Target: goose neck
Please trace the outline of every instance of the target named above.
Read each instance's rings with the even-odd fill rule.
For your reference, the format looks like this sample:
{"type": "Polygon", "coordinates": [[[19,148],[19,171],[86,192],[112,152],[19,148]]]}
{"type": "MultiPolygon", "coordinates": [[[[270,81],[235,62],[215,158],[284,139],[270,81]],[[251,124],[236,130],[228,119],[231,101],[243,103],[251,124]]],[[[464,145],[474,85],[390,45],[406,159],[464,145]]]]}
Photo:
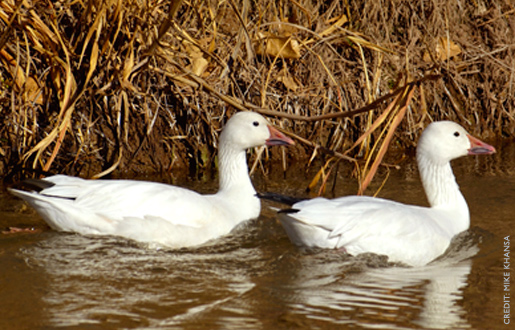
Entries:
{"type": "Polygon", "coordinates": [[[248,169],[246,161],[246,154],[245,150],[239,150],[236,148],[231,147],[231,145],[225,144],[220,146],[219,159],[219,170],[220,192],[236,191],[240,193],[250,192],[255,194],[255,192],[248,174],[248,169]]]}
{"type": "Polygon", "coordinates": [[[446,215],[441,220],[452,218],[452,223],[446,223],[441,225],[450,230],[453,235],[469,228],[470,221],[468,205],[460,191],[451,167],[450,161],[438,163],[433,161],[429,158],[422,155],[417,155],[419,170],[422,182],[431,208],[446,215]]]}
{"type": "Polygon", "coordinates": [[[429,202],[432,207],[444,205],[454,205],[463,199],[451,167],[450,162],[435,162],[428,158],[417,154],[417,160],[421,178],[429,202]]]}

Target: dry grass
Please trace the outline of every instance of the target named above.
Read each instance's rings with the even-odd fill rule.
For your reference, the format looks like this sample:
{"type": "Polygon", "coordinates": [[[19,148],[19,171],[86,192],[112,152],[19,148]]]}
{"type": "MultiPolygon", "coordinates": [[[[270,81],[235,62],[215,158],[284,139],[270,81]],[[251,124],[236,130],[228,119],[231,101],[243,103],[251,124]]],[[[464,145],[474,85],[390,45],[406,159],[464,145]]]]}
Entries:
{"type": "MultiPolygon", "coordinates": [[[[308,160],[327,153],[326,165],[342,159],[355,162],[362,193],[375,173],[393,139],[403,146],[412,146],[422,128],[431,120],[448,119],[461,123],[474,134],[485,137],[515,137],[515,6],[508,0],[464,2],[455,0],[401,1],[388,0],[347,2],[337,1],[287,1],[267,2],[243,0],[216,1],[108,0],[19,1],[5,0],[0,3],[0,116],[4,124],[0,129],[0,173],[10,179],[25,171],[60,172],[98,177],[117,171],[136,172],[160,172],[187,165],[193,171],[213,164],[219,129],[233,110],[260,111],[297,138],[302,146],[294,157],[308,160]]],[[[287,164],[287,154],[276,150],[272,154],[287,164]]]]}

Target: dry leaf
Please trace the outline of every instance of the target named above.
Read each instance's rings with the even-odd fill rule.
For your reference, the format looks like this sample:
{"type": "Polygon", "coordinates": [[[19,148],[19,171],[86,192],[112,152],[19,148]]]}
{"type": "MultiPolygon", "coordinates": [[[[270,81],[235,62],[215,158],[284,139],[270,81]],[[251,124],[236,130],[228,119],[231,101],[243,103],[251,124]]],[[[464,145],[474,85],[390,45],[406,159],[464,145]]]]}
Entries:
{"type": "Polygon", "coordinates": [[[362,47],[366,48],[380,52],[388,53],[392,54],[396,54],[396,52],[392,50],[378,45],[368,41],[360,37],[356,36],[347,36],[347,39],[354,43],[358,44],[362,47]]]}
{"type": "Polygon", "coordinates": [[[300,46],[298,42],[291,37],[287,37],[267,35],[260,33],[259,34],[260,39],[257,42],[255,49],[257,54],[262,56],[267,55],[273,57],[280,57],[288,59],[297,59],[301,57],[300,50],[300,46]]]}
{"type": "Polygon", "coordinates": [[[185,39],[182,43],[185,49],[185,50],[189,57],[190,63],[187,67],[187,69],[196,75],[201,76],[205,71],[209,63],[209,61],[204,57],[204,53],[197,46],[190,42],[185,39]]]}
{"type": "Polygon", "coordinates": [[[277,79],[277,81],[281,82],[286,88],[294,92],[296,92],[299,87],[299,85],[294,77],[290,75],[288,71],[284,68],[279,72],[277,79]]]}
{"type": "Polygon", "coordinates": [[[25,86],[26,95],[28,96],[28,101],[33,102],[38,105],[42,105],[44,101],[43,99],[43,95],[42,90],[36,80],[32,77],[28,77],[25,86]]]}
{"type": "Polygon", "coordinates": [[[462,53],[460,46],[456,44],[452,41],[447,39],[447,38],[440,37],[438,43],[437,42],[436,52],[440,60],[444,61],[462,53]]]}
{"type": "MultiPolygon", "coordinates": [[[[348,22],[348,19],[346,15],[344,14],[337,18],[335,19],[337,19],[335,23],[325,30],[318,34],[322,37],[323,37],[327,36],[331,34],[336,30],[341,27],[346,23],[348,22]]],[[[325,23],[330,23],[335,20],[333,19],[330,20],[325,23]]]]}
{"type": "Polygon", "coordinates": [[[0,50],[0,56],[4,64],[12,70],[11,74],[18,89],[18,90],[22,91],[24,89],[24,94],[29,102],[33,102],[39,105],[43,104],[43,96],[42,89],[34,78],[30,76],[27,78],[24,72],[21,67],[16,65],[16,61],[14,59],[9,53],[4,50],[0,50]]]}
{"type": "MultiPolygon", "coordinates": [[[[456,56],[462,53],[461,47],[449,39],[444,37],[440,37],[437,42],[435,49],[434,56],[435,56],[435,60],[444,61],[451,59],[456,56]]],[[[430,54],[426,51],[422,59],[427,62],[432,62],[430,54]]]]}
{"type": "Polygon", "coordinates": [[[191,67],[190,71],[191,70],[195,75],[200,76],[204,73],[207,67],[209,62],[203,57],[197,57],[192,59],[191,67]]]}

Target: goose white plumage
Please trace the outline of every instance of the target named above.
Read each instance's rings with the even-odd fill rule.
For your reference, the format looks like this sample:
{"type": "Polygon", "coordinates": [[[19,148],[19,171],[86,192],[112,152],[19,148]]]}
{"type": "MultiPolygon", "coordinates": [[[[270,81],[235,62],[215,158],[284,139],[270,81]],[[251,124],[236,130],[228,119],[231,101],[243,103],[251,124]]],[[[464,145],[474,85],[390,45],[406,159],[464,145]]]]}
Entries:
{"type": "Polygon", "coordinates": [[[393,262],[400,262],[414,266],[425,265],[444,253],[454,236],[470,227],[469,212],[467,204],[457,185],[450,163],[451,160],[465,155],[490,154],[495,152],[495,148],[469,135],[464,128],[453,122],[444,121],[431,123],[423,132],[417,146],[417,160],[422,182],[431,207],[414,206],[383,199],[364,196],[350,196],[333,199],[317,198],[303,201],[293,204],[291,209],[279,211],[278,217],[290,239],[294,244],[301,246],[325,248],[343,248],[352,255],[368,252],[385,255],[393,262]]]}
{"type": "Polygon", "coordinates": [[[45,188],[40,191],[27,191],[11,189],[12,193],[27,201],[53,229],[87,235],[116,235],[142,242],[153,243],[175,248],[199,245],[228,233],[240,223],[246,220],[257,218],[260,212],[260,203],[250,179],[246,159],[246,149],[263,145],[293,145],[294,142],[269,124],[261,115],[250,112],[239,112],[230,118],[220,135],[219,146],[219,191],[212,195],[201,195],[188,189],[159,183],[129,180],[89,180],[62,175],[51,176],[38,183],[45,188]]]}

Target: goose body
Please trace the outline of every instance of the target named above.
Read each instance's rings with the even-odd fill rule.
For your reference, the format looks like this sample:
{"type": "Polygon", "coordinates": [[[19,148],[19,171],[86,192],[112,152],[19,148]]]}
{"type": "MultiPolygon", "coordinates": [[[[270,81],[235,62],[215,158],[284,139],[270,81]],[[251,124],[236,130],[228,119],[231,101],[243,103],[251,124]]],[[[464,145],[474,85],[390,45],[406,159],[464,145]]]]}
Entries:
{"type": "Polygon", "coordinates": [[[450,164],[451,160],[465,155],[488,154],[495,152],[493,147],[471,136],[458,124],[446,121],[431,123],[424,131],[417,146],[417,160],[422,181],[430,206],[426,207],[404,204],[389,200],[364,196],[350,196],[333,199],[319,198],[303,201],[293,204],[291,209],[279,211],[279,219],[289,237],[293,243],[300,246],[343,249],[351,255],[355,255],[366,252],[387,255],[392,262],[400,262],[414,266],[425,265],[445,252],[453,237],[459,233],[468,229],[470,222],[468,206],[457,184],[450,164]]]}
{"type": "Polygon", "coordinates": [[[243,221],[257,218],[260,212],[260,203],[249,177],[246,159],[246,149],[263,145],[290,145],[294,142],[274,128],[259,114],[248,112],[241,112],[232,116],[220,134],[219,149],[219,170],[220,184],[219,191],[212,195],[205,195],[183,188],[160,183],[130,180],[89,180],[62,175],[48,177],[36,183],[43,189],[28,191],[11,189],[12,193],[22,198],[32,206],[53,229],[87,235],[116,235],[142,242],[153,243],[174,248],[178,248],[199,245],[228,233],[236,226],[243,221]]]}

